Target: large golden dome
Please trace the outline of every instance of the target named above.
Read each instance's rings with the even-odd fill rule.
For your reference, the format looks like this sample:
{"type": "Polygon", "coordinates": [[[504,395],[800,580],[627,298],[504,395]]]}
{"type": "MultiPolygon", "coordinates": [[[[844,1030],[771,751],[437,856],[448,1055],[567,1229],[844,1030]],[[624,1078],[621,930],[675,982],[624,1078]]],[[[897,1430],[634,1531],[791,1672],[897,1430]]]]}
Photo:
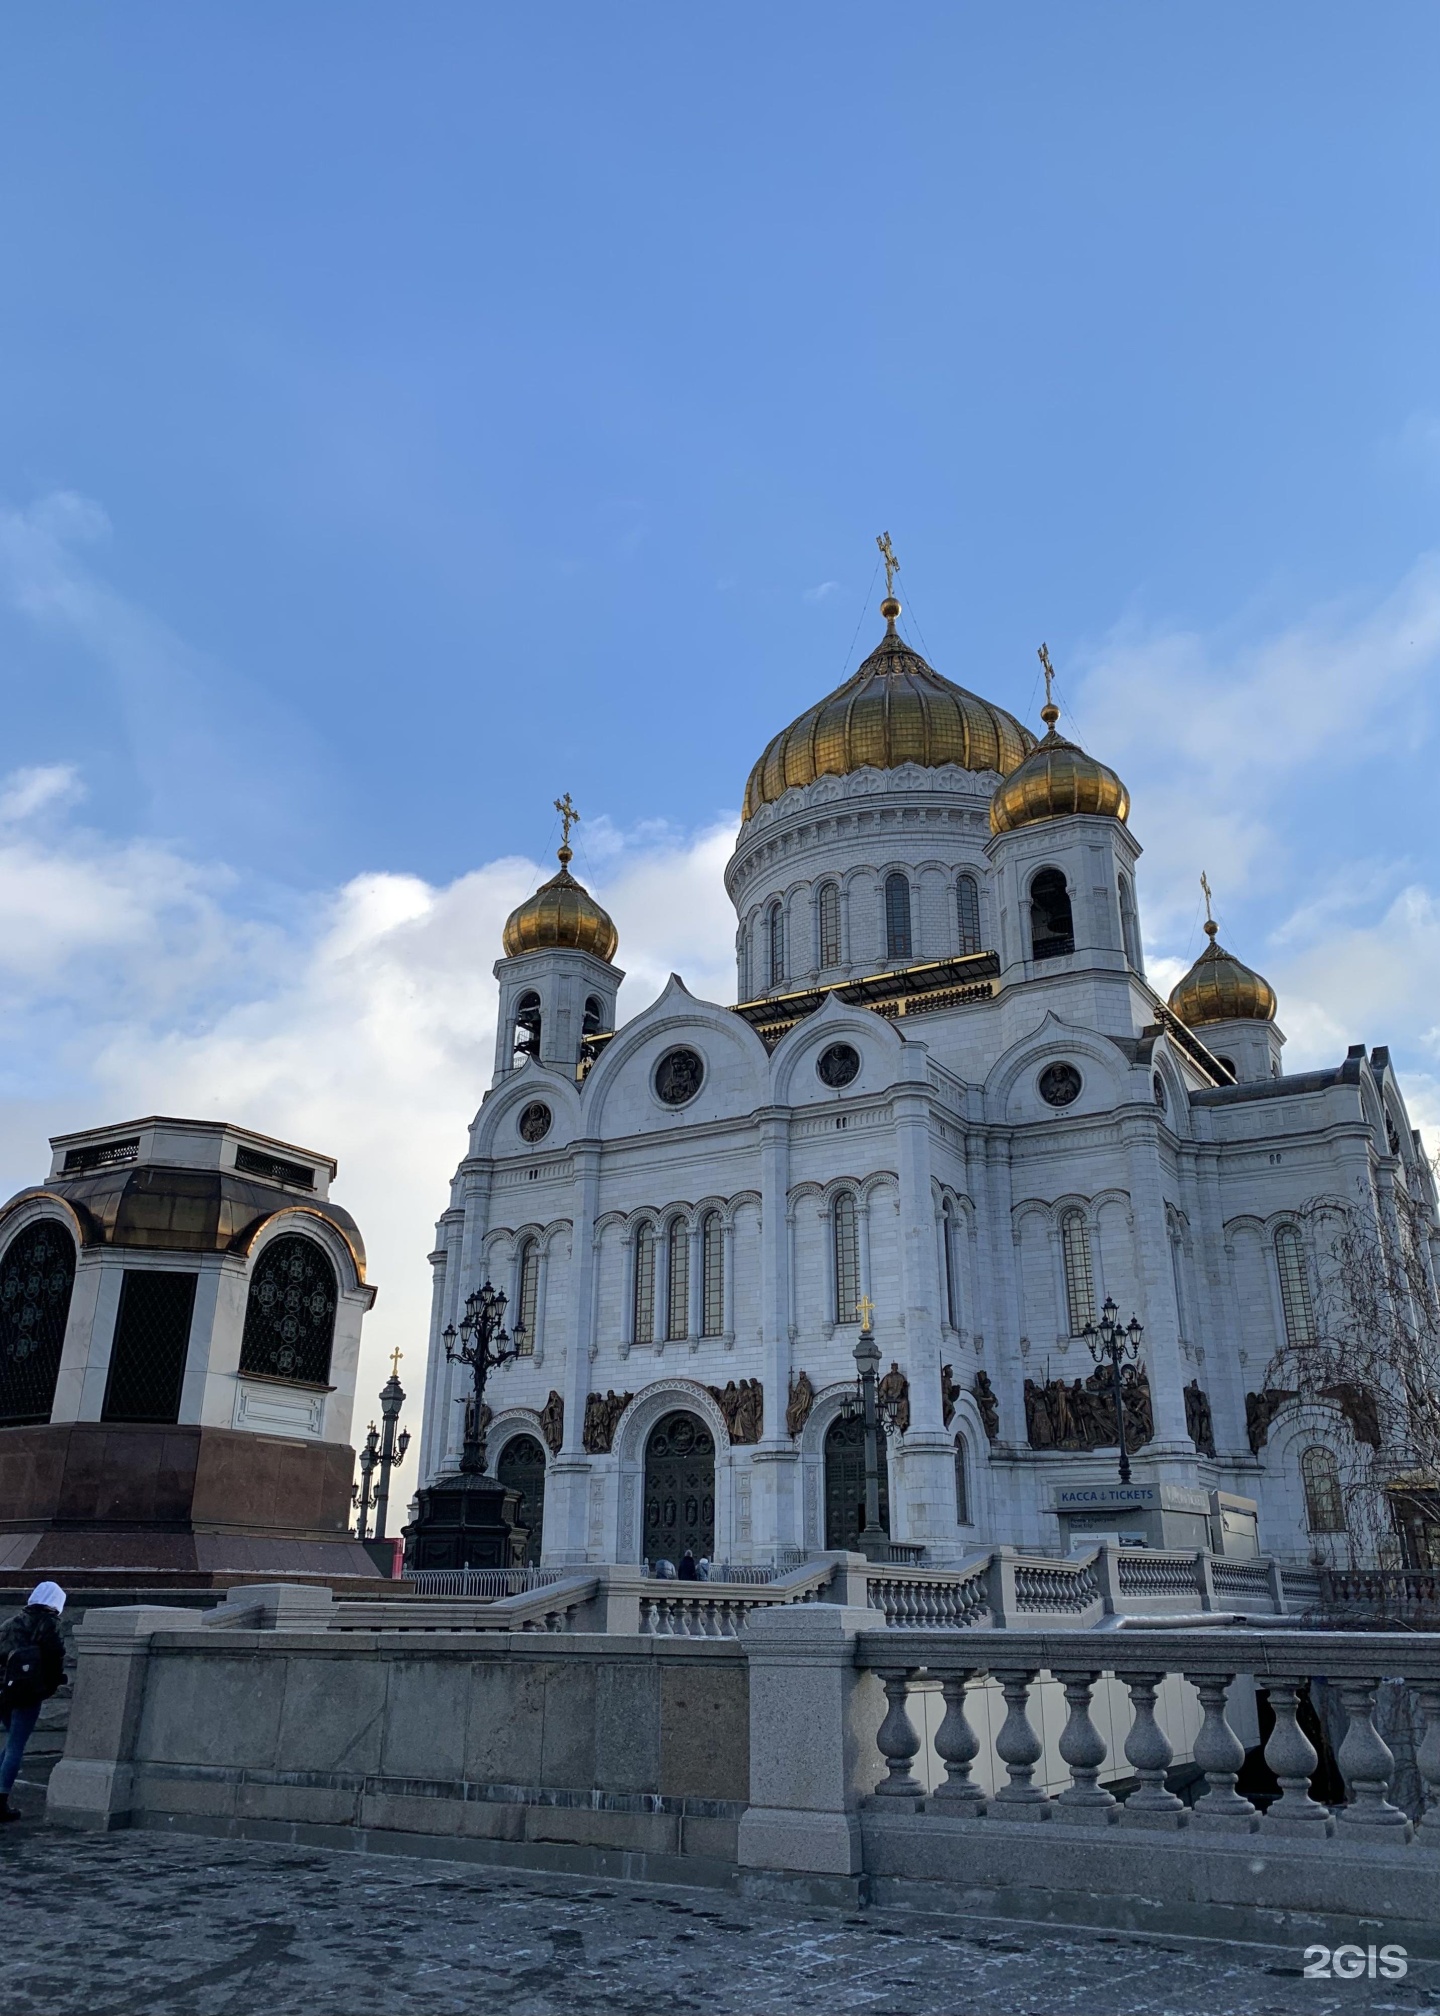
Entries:
{"type": "Polygon", "coordinates": [[[1080,813],[1127,819],[1130,801],[1126,787],[1115,772],[1057,733],[1058,709],[1049,700],[1041,712],[1049,731],[1028,757],[1004,779],[991,801],[991,831],[997,835],[1034,822],[1080,813]]]}
{"type": "Polygon", "coordinates": [[[1276,994],[1268,982],[1217,944],[1218,925],[1208,919],[1204,928],[1211,942],[1169,996],[1169,1008],[1190,1029],[1233,1020],[1273,1021],[1278,1007],[1276,994]]]}
{"type": "Polygon", "coordinates": [[[792,788],[807,785],[826,775],[847,775],[864,768],[891,769],[910,762],[930,768],[953,764],[974,772],[1011,773],[1035,745],[1033,736],[1009,713],[943,678],[895,632],[901,604],[889,596],[880,606],[888,627],[879,645],[851,677],[772,739],[749,776],[742,813],[745,820],[792,788]]]}
{"type": "Polygon", "coordinates": [[[511,913],[504,928],[503,943],[506,957],[543,949],[562,948],[586,952],[607,962],[612,961],[618,946],[618,934],[612,919],[568,871],[573,852],[566,843],[557,851],[561,865],[559,871],[511,913]]]}

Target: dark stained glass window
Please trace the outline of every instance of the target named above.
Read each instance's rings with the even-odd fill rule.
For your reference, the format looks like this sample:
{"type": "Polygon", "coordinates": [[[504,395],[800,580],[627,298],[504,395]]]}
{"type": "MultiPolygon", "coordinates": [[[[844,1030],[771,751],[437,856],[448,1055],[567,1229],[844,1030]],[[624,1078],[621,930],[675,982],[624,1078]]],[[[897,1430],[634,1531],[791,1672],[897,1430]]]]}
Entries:
{"type": "Polygon", "coordinates": [[[909,959],[912,955],[912,922],[910,885],[904,874],[894,873],[887,877],[885,885],[886,955],[888,960],[909,959]]]}
{"type": "Polygon", "coordinates": [[[327,1255],[315,1241],[298,1234],[284,1234],[265,1247],[255,1264],[250,1287],[239,1371],[309,1384],[328,1385],[338,1293],[335,1271],[327,1255]]]}
{"type": "Polygon", "coordinates": [[[107,1422],[170,1423],[178,1420],[198,1274],[155,1269],[126,1269],[123,1276],[103,1413],[107,1422]]]}
{"type": "Polygon", "coordinates": [[[76,1265],[74,1242],[67,1229],[51,1220],[32,1224],[13,1241],[0,1261],[0,1424],[48,1423],[53,1404],[76,1265]]]}

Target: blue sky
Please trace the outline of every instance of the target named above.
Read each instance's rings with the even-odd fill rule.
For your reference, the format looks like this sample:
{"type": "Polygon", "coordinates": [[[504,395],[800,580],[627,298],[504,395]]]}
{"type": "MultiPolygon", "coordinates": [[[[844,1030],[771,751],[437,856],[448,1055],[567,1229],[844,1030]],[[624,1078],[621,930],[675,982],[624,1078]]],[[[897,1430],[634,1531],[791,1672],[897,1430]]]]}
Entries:
{"type": "Polygon", "coordinates": [[[1434,123],[1440,16],[1431,5],[647,7],[309,4],[208,8],[150,3],[10,11],[0,42],[0,664],[7,723],[0,816],[0,1178],[34,1180],[47,1133],[129,1102],[217,1111],[342,1154],[342,1185],[383,1256],[375,1351],[422,1321],[428,1230],[487,1070],[497,923],[555,841],[551,799],[568,787],[585,812],[580,864],[615,903],[631,1013],[673,965],[715,992],[727,986],[729,920],[716,885],[747,769],[769,734],[838,679],[877,634],[874,534],[894,534],[910,633],[943,672],[1033,717],[1037,642],[1049,640],[1073,729],[1122,770],[1134,793],[1147,937],[1161,979],[1198,947],[1196,875],[1209,867],[1228,941],[1277,981],[1293,1065],[1390,1040],[1424,1119],[1440,1118],[1440,920],[1432,808],[1440,648],[1440,149],[1434,123]]]}

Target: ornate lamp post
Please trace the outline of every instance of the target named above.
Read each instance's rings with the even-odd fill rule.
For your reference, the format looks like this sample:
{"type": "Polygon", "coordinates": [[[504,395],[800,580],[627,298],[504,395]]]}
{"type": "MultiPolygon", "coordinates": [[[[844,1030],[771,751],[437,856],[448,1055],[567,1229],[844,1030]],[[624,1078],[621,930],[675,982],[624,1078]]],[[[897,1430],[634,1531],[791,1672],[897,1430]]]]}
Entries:
{"type": "Polygon", "coordinates": [[[1119,1475],[1122,1483],[1130,1483],[1131,1469],[1127,1447],[1121,1373],[1122,1366],[1138,1364],[1143,1328],[1134,1315],[1127,1326],[1118,1325],[1118,1307],[1108,1294],[1102,1309],[1099,1325],[1089,1323],[1083,1333],[1098,1369],[1109,1363],[1119,1454],[1119,1475]]]}
{"type": "Polygon", "coordinates": [[[369,1425],[366,1441],[359,1454],[358,1461],[361,1477],[359,1482],[352,1484],[352,1502],[358,1510],[356,1537],[363,1543],[367,1540],[369,1516],[378,1503],[378,1491],[371,1488],[371,1477],[379,1461],[379,1432],[373,1420],[369,1425]]]}
{"type": "MultiPolygon", "coordinates": [[[[385,1540],[390,1476],[392,1468],[402,1463],[411,1438],[407,1429],[395,1430],[405,1395],[398,1378],[398,1364],[402,1355],[398,1348],[392,1354],[391,1374],[380,1394],[383,1430],[379,1451],[379,1480],[375,1496],[375,1540],[385,1540]]],[[[372,1446],[367,1438],[367,1450],[372,1446]]]]}
{"type": "Polygon", "coordinates": [[[877,1404],[877,1375],[881,1359],[873,1334],[873,1302],[864,1295],[856,1306],[863,1326],[853,1352],[858,1371],[855,1395],[848,1397],[843,1411],[852,1419],[858,1415],[863,1421],[865,1494],[863,1526],[856,1545],[869,1561],[885,1561],[889,1554],[889,1536],[881,1526],[879,1504],[878,1432],[893,1432],[898,1426],[899,1403],[892,1399],[877,1404]]]}
{"type": "Polygon", "coordinates": [[[482,1425],[485,1383],[489,1372],[514,1360],[522,1352],[526,1331],[523,1321],[515,1323],[513,1335],[503,1327],[507,1298],[487,1281],[467,1298],[465,1315],[458,1329],[450,1324],[442,1335],[448,1360],[466,1365],[472,1370],[473,1390],[466,1400],[464,1444],[459,1468],[463,1477],[484,1475],[487,1449],[482,1425]]]}

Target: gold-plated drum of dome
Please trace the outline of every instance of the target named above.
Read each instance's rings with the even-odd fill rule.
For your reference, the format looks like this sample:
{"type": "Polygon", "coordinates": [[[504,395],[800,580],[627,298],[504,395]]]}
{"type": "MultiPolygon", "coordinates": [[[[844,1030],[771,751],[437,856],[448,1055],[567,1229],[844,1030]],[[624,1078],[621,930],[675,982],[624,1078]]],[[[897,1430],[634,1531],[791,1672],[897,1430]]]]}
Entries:
{"type": "Polygon", "coordinates": [[[1206,922],[1211,942],[1169,996],[1169,1008],[1187,1027],[1196,1028],[1213,1023],[1238,1020],[1271,1021],[1275,1016],[1278,1004],[1274,990],[1266,980],[1218,945],[1215,924],[1206,922]]]}
{"type": "Polygon", "coordinates": [[[773,738],[749,775],[742,814],[748,820],[761,806],[776,802],[787,790],[811,784],[824,775],[844,776],[868,767],[888,770],[910,762],[926,767],[953,765],[975,772],[1011,773],[1035,746],[1034,737],[1009,713],[943,678],[897,634],[886,601],[887,631],[879,646],[846,681],[773,738]]]}
{"type": "Polygon", "coordinates": [[[991,802],[991,831],[997,835],[1034,822],[1081,813],[1127,819],[1130,802],[1128,791],[1116,773],[1055,732],[1054,726],[1028,757],[1004,779],[991,802]]]}
{"type": "Polygon", "coordinates": [[[503,933],[504,952],[508,957],[543,949],[574,949],[611,963],[618,947],[618,933],[612,919],[569,872],[568,863],[574,854],[566,845],[559,850],[561,869],[509,915],[503,933]]]}

